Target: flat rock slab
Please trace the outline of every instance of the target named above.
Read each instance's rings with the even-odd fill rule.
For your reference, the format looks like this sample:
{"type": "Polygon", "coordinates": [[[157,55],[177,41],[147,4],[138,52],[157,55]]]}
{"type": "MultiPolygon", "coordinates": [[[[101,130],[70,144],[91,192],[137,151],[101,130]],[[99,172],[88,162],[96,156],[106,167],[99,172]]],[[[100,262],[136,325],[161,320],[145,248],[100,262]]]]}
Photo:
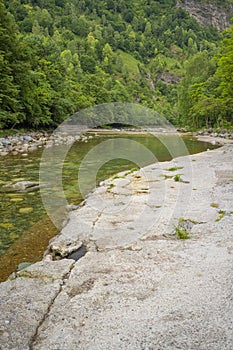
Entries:
{"type": "Polygon", "coordinates": [[[48,311],[50,306],[56,298],[60,291],[65,278],[69,273],[73,265],[73,261],[68,259],[55,262],[39,262],[23,270],[17,274],[18,277],[13,280],[9,280],[0,284],[0,350],[26,350],[31,348],[31,344],[37,333],[37,328],[43,320],[48,311]]]}
{"type": "Polygon", "coordinates": [[[59,235],[52,240],[44,261],[28,267],[17,274],[17,278],[0,284],[1,309],[0,349],[61,350],[97,350],[101,349],[118,350],[150,349],[159,350],[189,349],[196,350],[232,350],[233,338],[233,300],[232,296],[233,274],[233,147],[229,145],[216,150],[151,165],[131,174],[122,173],[106,181],[89,195],[82,207],[70,213],[70,220],[59,235]],[[88,251],[79,261],[66,259],[50,261],[55,251],[63,257],[78,249],[84,243],[88,251]],[[178,240],[174,229],[181,222],[187,224],[190,240],[178,240]],[[174,181],[175,174],[180,175],[182,181],[174,181]]]}
{"type": "Polygon", "coordinates": [[[200,242],[191,241],[183,243],[177,242],[158,241],[144,243],[139,251],[113,251],[98,253],[88,253],[74,268],[66,285],[53,305],[47,318],[39,330],[37,339],[32,348],[37,350],[58,349],[81,349],[85,350],[118,349],[200,349],[207,350],[232,349],[232,325],[233,305],[230,299],[232,283],[232,256],[225,246],[216,246],[216,242],[204,244],[200,246],[200,242]]]}
{"type": "Polygon", "coordinates": [[[57,251],[57,247],[60,246],[60,255],[64,256],[67,248],[72,249],[82,242],[91,243],[99,250],[119,248],[123,248],[135,243],[136,241],[152,235],[157,237],[174,235],[177,224],[180,218],[188,219],[200,224],[216,219],[217,215],[216,207],[211,206],[214,200],[214,189],[221,179],[225,184],[224,177],[232,178],[232,144],[217,150],[205,152],[197,155],[176,158],[170,162],[164,162],[153,164],[133,173],[127,172],[121,173],[105,181],[86,198],[84,206],[70,213],[69,221],[60,234],[51,241],[50,252],[57,251]]]}

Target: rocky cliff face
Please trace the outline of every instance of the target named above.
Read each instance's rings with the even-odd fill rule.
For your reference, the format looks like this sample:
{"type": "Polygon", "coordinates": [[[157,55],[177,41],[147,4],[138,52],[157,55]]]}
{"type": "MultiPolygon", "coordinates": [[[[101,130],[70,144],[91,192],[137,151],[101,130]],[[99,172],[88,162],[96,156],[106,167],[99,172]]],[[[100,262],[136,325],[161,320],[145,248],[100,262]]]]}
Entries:
{"type": "Polygon", "coordinates": [[[197,22],[204,26],[208,26],[213,25],[219,30],[223,30],[229,27],[231,22],[231,17],[233,17],[233,4],[230,4],[223,6],[217,4],[212,1],[207,1],[187,0],[177,0],[176,7],[181,7],[186,10],[189,14],[197,20],[197,22]]]}

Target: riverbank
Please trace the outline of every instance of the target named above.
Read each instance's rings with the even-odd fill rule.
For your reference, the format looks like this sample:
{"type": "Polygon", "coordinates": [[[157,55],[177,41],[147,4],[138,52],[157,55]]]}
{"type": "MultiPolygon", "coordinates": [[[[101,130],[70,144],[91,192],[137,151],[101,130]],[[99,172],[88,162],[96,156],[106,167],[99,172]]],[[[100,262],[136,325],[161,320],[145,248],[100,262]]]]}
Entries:
{"type": "Polygon", "coordinates": [[[226,144],[233,143],[233,132],[229,131],[230,130],[222,129],[221,131],[217,132],[212,129],[208,129],[204,130],[201,130],[197,132],[194,132],[193,135],[198,140],[205,142],[209,142],[213,144],[214,145],[222,145],[226,144]]]}
{"type": "MultiPolygon", "coordinates": [[[[174,128],[169,129],[159,128],[155,129],[145,128],[147,129],[139,128],[138,129],[130,128],[118,129],[114,128],[112,129],[97,129],[89,130],[89,133],[84,135],[81,132],[74,135],[70,132],[59,132],[53,133],[45,131],[34,132],[27,132],[22,134],[6,135],[4,137],[0,137],[0,156],[6,156],[9,154],[15,155],[22,154],[22,156],[28,156],[29,153],[43,147],[50,147],[65,144],[71,144],[76,141],[81,141],[85,142],[94,135],[112,134],[139,134],[146,133],[159,134],[163,132],[176,132],[174,128]]],[[[202,141],[213,143],[217,145],[220,145],[233,142],[233,133],[223,128],[221,131],[217,132],[212,129],[207,129],[192,133],[180,129],[180,134],[193,136],[202,141]]]]}
{"type": "MultiPolygon", "coordinates": [[[[38,175],[41,158],[43,151],[48,152],[51,150],[62,149],[58,146],[47,150],[39,150],[31,153],[29,157],[15,156],[0,157],[1,176],[0,177],[1,212],[2,220],[0,224],[1,237],[0,244],[0,282],[4,282],[10,274],[18,269],[18,265],[22,263],[29,262],[34,263],[42,259],[43,253],[48,245],[55,228],[51,222],[46,220],[44,208],[40,194],[47,193],[46,186],[47,179],[39,183],[38,175]],[[3,250],[8,244],[8,249],[3,250]]],[[[126,139],[136,141],[138,145],[142,143],[157,156],[149,161],[147,164],[154,162],[156,158],[160,161],[170,160],[172,154],[168,152],[170,144],[170,151],[177,156],[188,153],[196,153],[215,148],[212,144],[197,141],[189,136],[183,138],[187,149],[183,149],[180,143],[182,139],[173,134],[162,133],[155,137],[150,134],[140,133],[126,133],[126,131],[122,131],[116,134],[111,131],[103,135],[98,132],[98,137],[92,134],[88,134],[87,137],[94,136],[87,142],[76,142],[67,156],[63,171],[65,175],[63,185],[66,190],[67,200],[70,205],[79,205],[83,199],[76,185],[77,172],[81,159],[92,149],[98,144],[108,141],[115,145],[115,140],[121,137],[124,143],[126,139]],[[163,142],[166,144],[167,151],[165,147],[161,148],[158,138],[165,138],[163,142]]],[[[98,174],[98,182],[110,177],[120,171],[129,170],[136,165],[126,160],[116,159],[102,168],[98,174]]],[[[134,153],[139,155],[141,152],[135,152],[135,143],[131,148],[125,146],[127,150],[127,158],[131,149],[131,156],[134,157],[134,153]]],[[[46,174],[51,170],[53,184],[54,172],[54,167],[50,165],[46,170],[46,174]]],[[[86,180],[89,176],[89,171],[85,175],[86,180]]],[[[112,158],[117,158],[117,155],[113,153],[112,158]]],[[[142,164],[146,164],[144,156],[142,164]]],[[[112,147],[105,147],[109,151],[112,147]]],[[[54,186],[58,181],[54,179],[54,186]]],[[[94,158],[94,167],[96,162],[94,158]]],[[[57,230],[54,235],[58,234],[57,230]]],[[[87,190],[90,191],[92,187],[87,190]]]]}
{"type": "Polygon", "coordinates": [[[102,349],[176,349],[231,350],[233,341],[232,324],[233,307],[232,303],[233,223],[233,166],[232,162],[233,145],[226,145],[218,149],[186,157],[177,158],[170,162],[156,163],[135,172],[125,172],[105,181],[87,197],[83,205],[77,210],[70,212],[69,222],[51,242],[43,260],[17,273],[12,279],[0,284],[1,313],[0,330],[1,345],[3,349],[28,349],[32,350],[77,349],[93,350],[102,349]]]}
{"type": "Polygon", "coordinates": [[[56,146],[64,144],[71,144],[76,141],[87,141],[87,136],[79,134],[75,135],[70,135],[64,132],[62,133],[58,133],[54,134],[45,131],[41,132],[28,132],[24,134],[20,135],[18,134],[6,136],[0,138],[0,156],[6,156],[9,154],[15,155],[22,154],[22,156],[28,156],[29,153],[43,147],[49,147],[56,146]]]}

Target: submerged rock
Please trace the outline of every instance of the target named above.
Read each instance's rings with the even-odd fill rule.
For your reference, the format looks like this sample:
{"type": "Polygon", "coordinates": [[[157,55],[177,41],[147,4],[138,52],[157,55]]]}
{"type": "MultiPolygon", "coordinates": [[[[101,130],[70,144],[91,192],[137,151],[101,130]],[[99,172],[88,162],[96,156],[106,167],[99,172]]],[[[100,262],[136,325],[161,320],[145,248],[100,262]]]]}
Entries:
{"type": "Polygon", "coordinates": [[[18,272],[24,269],[25,269],[31,265],[33,264],[30,262],[23,262],[19,264],[17,270],[18,272]]]}
{"type": "Polygon", "coordinates": [[[32,190],[37,189],[41,187],[37,182],[29,181],[21,181],[14,183],[5,185],[3,186],[2,187],[3,192],[20,191],[32,190]]]}
{"type": "Polygon", "coordinates": [[[19,211],[20,214],[25,214],[29,213],[33,211],[33,208],[31,207],[23,207],[25,208],[20,208],[19,211]]]}

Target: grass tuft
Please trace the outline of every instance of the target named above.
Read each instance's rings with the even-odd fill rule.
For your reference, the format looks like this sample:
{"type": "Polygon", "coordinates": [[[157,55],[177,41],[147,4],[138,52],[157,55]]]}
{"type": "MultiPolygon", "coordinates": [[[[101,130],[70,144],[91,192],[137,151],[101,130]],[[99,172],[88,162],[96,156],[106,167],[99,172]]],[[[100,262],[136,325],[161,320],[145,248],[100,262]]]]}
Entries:
{"type": "Polygon", "coordinates": [[[173,178],[175,182],[181,182],[182,181],[181,176],[181,174],[176,174],[173,178]]]}
{"type": "Polygon", "coordinates": [[[111,189],[115,187],[115,184],[111,183],[112,184],[109,184],[107,188],[107,192],[110,192],[111,189]]]}
{"type": "Polygon", "coordinates": [[[190,237],[190,236],[186,229],[178,227],[176,227],[175,230],[176,233],[178,238],[183,240],[185,239],[189,239],[190,237]]]}
{"type": "Polygon", "coordinates": [[[214,221],[218,222],[225,216],[226,212],[227,211],[221,210],[218,211],[219,215],[217,219],[214,221]]]}

